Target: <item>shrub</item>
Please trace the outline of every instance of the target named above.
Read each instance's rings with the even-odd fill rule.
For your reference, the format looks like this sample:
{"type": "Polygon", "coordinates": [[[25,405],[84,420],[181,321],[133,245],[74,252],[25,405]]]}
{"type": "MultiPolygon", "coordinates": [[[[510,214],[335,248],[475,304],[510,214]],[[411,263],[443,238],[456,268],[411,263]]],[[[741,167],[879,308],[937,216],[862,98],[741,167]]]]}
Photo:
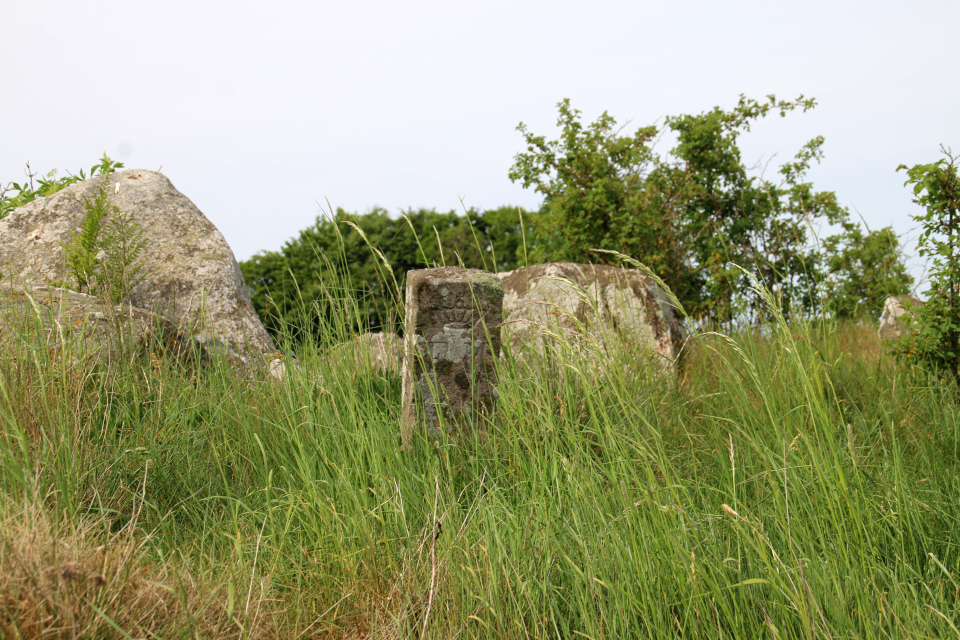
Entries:
{"type": "Polygon", "coordinates": [[[910,168],[900,164],[897,171],[906,169],[908,178],[904,185],[913,185],[914,201],[926,209],[925,213],[913,217],[923,228],[918,242],[920,255],[930,257],[930,288],[924,293],[929,297],[926,305],[907,308],[915,315],[903,317],[908,325],[915,325],[916,329],[894,346],[895,352],[903,358],[920,363],[937,371],[949,371],[955,381],[960,384],[960,281],[960,252],[957,245],[960,232],[960,181],[957,170],[957,157],[941,145],[941,150],[947,158],[928,164],[917,164],[910,168]]]}

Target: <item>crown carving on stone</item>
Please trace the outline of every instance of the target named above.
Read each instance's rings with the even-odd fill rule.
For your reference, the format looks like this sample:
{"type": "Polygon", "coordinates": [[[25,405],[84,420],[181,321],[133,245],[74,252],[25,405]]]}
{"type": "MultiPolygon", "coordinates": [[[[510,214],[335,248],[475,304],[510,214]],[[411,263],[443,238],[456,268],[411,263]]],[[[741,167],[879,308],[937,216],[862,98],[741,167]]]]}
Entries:
{"type": "Polygon", "coordinates": [[[469,308],[448,308],[434,311],[435,317],[444,325],[461,325],[465,326],[471,323],[473,319],[473,310],[469,308]]]}

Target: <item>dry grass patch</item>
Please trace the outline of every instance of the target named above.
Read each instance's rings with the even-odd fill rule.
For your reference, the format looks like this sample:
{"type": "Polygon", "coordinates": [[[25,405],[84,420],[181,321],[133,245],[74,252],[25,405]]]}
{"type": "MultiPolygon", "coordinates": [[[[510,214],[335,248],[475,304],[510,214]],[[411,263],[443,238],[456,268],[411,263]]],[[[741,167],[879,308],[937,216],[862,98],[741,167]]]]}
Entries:
{"type": "Polygon", "coordinates": [[[8,504],[1,508],[0,529],[0,636],[7,638],[175,638],[182,637],[223,638],[258,638],[277,637],[273,627],[274,611],[268,611],[264,593],[254,594],[256,600],[245,616],[240,602],[237,611],[232,610],[224,587],[190,576],[185,568],[152,560],[145,549],[147,539],[130,528],[112,535],[107,522],[81,519],[79,524],[51,515],[39,501],[21,505],[8,504]]]}

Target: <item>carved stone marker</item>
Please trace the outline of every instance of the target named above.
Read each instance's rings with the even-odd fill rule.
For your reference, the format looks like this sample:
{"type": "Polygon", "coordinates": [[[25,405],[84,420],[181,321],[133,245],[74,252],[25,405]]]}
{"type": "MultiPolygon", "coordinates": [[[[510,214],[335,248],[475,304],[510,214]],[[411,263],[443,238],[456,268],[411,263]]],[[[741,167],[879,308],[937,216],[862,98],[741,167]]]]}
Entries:
{"type": "Polygon", "coordinates": [[[491,413],[495,407],[497,378],[493,360],[500,355],[500,326],[502,315],[503,289],[496,275],[484,271],[450,267],[409,271],[407,275],[402,405],[401,417],[404,446],[410,447],[414,426],[424,424],[431,433],[438,434],[442,424],[450,435],[455,437],[467,431],[476,413],[491,413]]]}

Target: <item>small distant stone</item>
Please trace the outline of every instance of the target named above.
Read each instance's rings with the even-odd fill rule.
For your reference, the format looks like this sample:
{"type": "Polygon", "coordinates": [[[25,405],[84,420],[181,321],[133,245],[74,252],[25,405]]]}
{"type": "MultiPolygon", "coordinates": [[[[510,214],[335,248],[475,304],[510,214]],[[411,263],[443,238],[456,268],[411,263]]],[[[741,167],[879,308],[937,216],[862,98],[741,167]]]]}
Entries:
{"type": "Polygon", "coordinates": [[[382,374],[400,374],[403,358],[403,345],[401,339],[394,333],[381,332],[375,333],[369,332],[357,336],[346,342],[337,345],[331,349],[327,358],[330,362],[338,362],[347,361],[351,366],[358,367],[369,365],[373,371],[382,374]]]}
{"type": "Polygon", "coordinates": [[[911,295],[903,295],[899,296],[889,296],[885,301],[878,331],[879,340],[895,340],[902,337],[903,325],[899,319],[908,314],[914,315],[906,309],[905,304],[908,304],[915,308],[924,306],[925,303],[911,295]]]}

